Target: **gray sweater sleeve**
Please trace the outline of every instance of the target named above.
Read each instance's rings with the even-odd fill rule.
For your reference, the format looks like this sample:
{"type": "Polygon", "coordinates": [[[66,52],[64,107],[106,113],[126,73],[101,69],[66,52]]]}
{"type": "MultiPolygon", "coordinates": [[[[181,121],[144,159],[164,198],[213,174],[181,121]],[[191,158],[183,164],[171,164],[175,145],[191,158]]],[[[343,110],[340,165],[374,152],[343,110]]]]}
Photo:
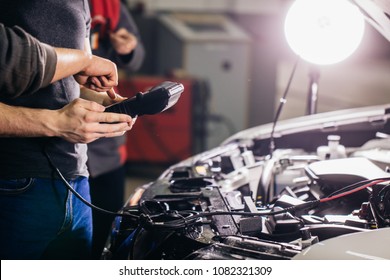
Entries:
{"type": "Polygon", "coordinates": [[[48,86],[53,77],[55,72],[57,61],[56,53],[53,47],[40,42],[36,39],[17,26],[13,27],[6,27],[0,23],[0,97],[14,98],[23,95],[32,94],[40,88],[48,86]]]}

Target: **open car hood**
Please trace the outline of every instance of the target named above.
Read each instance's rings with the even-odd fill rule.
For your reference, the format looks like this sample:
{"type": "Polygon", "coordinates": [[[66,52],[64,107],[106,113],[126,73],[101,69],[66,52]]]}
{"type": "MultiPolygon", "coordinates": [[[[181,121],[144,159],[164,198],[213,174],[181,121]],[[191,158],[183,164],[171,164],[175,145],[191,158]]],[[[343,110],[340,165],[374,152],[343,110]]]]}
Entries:
{"type": "Polygon", "coordinates": [[[350,0],[356,5],[357,5],[365,16],[367,21],[377,30],[390,42],[390,1],[386,0],[350,0]]]}

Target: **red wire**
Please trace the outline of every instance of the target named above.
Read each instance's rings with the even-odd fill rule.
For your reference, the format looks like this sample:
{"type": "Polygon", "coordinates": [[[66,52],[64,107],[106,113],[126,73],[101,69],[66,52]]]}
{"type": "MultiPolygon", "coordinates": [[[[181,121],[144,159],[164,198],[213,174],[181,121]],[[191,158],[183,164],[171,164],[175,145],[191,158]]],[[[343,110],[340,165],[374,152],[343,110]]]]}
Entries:
{"type": "Polygon", "coordinates": [[[325,202],[330,201],[341,197],[346,196],[359,191],[361,190],[377,184],[382,182],[389,181],[387,180],[376,180],[374,181],[369,183],[361,186],[355,189],[342,193],[329,197],[320,199],[321,204],[323,202],[325,202]]]}

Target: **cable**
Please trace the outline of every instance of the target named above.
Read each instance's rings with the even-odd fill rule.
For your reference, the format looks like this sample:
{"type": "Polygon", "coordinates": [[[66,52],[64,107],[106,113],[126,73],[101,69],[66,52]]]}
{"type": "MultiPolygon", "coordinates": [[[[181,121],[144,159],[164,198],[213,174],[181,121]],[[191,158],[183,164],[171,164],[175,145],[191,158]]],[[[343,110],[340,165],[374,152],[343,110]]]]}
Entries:
{"type": "Polygon", "coordinates": [[[275,149],[275,145],[274,138],[275,128],[281,113],[284,105],[287,101],[286,97],[288,92],[293,78],[295,74],[298,63],[300,60],[300,56],[297,56],[297,58],[293,67],[293,69],[291,73],[286,87],[282,98],[280,98],[280,102],[276,113],[273,122],[273,124],[270,136],[270,147],[269,145],[270,151],[270,157],[272,158],[273,153],[275,149]]]}
{"type": "Polygon", "coordinates": [[[349,195],[364,189],[382,182],[389,181],[390,179],[390,178],[378,178],[380,179],[376,179],[359,182],[345,187],[339,191],[335,192],[328,196],[319,200],[321,203],[333,200],[342,197],[349,195]],[[364,183],[364,185],[360,186],[359,185],[361,184],[364,183]]]}
{"type": "Polygon", "coordinates": [[[273,216],[288,212],[292,212],[315,207],[319,204],[334,200],[342,197],[347,196],[364,189],[378,184],[379,183],[389,181],[390,178],[380,178],[356,183],[343,188],[344,192],[338,193],[322,199],[309,201],[301,204],[276,211],[268,211],[255,213],[249,212],[237,212],[227,211],[200,213],[192,211],[168,212],[152,216],[142,214],[142,219],[140,216],[140,223],[146,228],[157,228],[163,230],[180,230],[189,226],[192,226],[204,224],[201,218],[221,215],[255,216],[273,216]],[[364,185],[360,184],[364,183],[364,185]]]}
{"type": "Polygon", "coordinates": [[[88,201],[83,197],[75,190],[73,188],[65,178],[58,168],[55,166],[52,160],[47,152],[45,148],[44,149],[44,154],[48,160],[53,169],[63,182],[68,190],[71,192],[79,199],[85,204],[91,208],[106,214],[125,217],[130,217],[138,219],[139,217],[136,215],[130,214],[126,214],[114,212],[98,207],[88,201]]]}
{"type": "Polygon", "coordinates": [[[246,212],[234,212],[230,211],[206,212],[201,213],[193,211],[175,211],[168,213],[152,216],[141,214],[140,219],[140,223],[145,229],[151,228],[163,230],[173,230],[173,231],[185,229],[189,226],[194,226],[204,224],[209,222],[201,221],[201,218],[215,216],[226,215],[249,216],[259,216],[257,217],[266,216],[272,216],[277,215],[288,212],[292,212],[298,210],[315,207],[319,202],[318,200],[314,200],[296,206],[292,206],[287,208],[276,211],[256,212],[258,213],[246,212]]]}
{"type": "Polygon", "coordinates": [[[348,191],[357,187],[358,187],[363,184],[369,183],[376,180],[385,180],[389,178],[376,178],[374,179],[370,179],[357,182],[346,186],[342,188],[337,190],[326,196],[326,197],[330,197],[343,192],[348,191]]]}

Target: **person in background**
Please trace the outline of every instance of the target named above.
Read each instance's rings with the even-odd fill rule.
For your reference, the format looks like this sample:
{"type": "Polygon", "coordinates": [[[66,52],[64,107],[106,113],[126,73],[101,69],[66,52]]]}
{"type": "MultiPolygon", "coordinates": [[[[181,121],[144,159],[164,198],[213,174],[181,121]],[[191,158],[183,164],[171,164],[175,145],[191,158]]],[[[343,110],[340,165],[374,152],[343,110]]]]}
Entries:
{"type": "Polygon", "coordinates": [[[0,5],[0,22],[6,27],[3,32],[5,40],[1,39],[0,96],[0,155],[0,259],[91,259],[92,219],[91,209],[75,196],[65,185],[68,184],[88,201],[90,201],[87,165],[87,143],[102,137],[120,136],[130,129],[133,121],[131,117],[123,114],[104,113],[105,107],[95,102],[80,98],[80,84],[93,90],[106,90],[109,94],[95,92],[97,96],[110,100],[117,97],[111,87],[117,83],[116,66],[104,60],[97,59],[89,53],[89,34],[90,14],[87,0],[64,1],[60,0],[1,0],[0,5]],[[53,50],[48,47],[38,47],[37,53],[23,53],[32,45],[40,45],[25,34],[21,34],[20,27],[39,41],[56,47],[57,57],[56,67],[46,62],[54,60],[53,50]],[[19,39],[15,37],[15,32],[21,35],[19,39]],[[65,179],[60,179],[57,169],[65,179]],[[77,50],[72,52],[61,48],[77,50]]]}
{"type": "MultiPolygon", "coordinates": [[[[145,54],[144,47],[137,27],[126,5],[117,0],[90,0],[91,16],[92,20],[91,37],[91,45],[93,54],[110,59],[117,64],[119,70],[123,70],[127,73],[131,73],[136,71],[141,67],[145,54]]],[[[102,208],[112,211],[118,211],[123,205],[126,176],[125,162],[127,157],[126,150],[126,135],[113,138],[102,138],[89,144],[88,147],[88,166],[90,174],[91,196],[92,203],[102,208]]],[[[93,211],[93,231],[92,254],[95,259],[99,259],[101,255],[113,221],[113,216],[108,215],[97,211],[93,211]]]]}

